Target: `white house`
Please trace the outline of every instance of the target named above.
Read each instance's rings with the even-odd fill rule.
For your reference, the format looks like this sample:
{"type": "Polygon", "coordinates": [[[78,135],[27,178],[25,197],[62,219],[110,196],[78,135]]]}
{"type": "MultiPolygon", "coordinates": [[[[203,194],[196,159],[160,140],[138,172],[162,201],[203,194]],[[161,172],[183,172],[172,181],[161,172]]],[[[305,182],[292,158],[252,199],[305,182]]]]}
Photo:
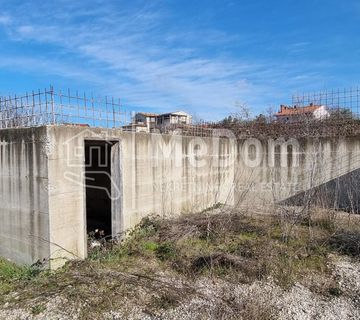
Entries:
{"type": "Polygon", "coordinates": [[[159,126],[163,126],[175,124],[191,124],[192,120],[192,119],[191,115],[185,112],[181,111],[176,111],[176,112],[161,114],[157,117],[157,125],[159,126]]]}
{"type": "Polygon", "coordinates": [[[132,123],[122,128],[127,131],[142,132],[152,132],[156,128],[162,128],[166,127],[170,125],[187,125],[191,124],[192,120],[191,115],[183,111],[176,111],[176,112],[160,114],[140,112],[135,114],[134,118],[132,123]]]}

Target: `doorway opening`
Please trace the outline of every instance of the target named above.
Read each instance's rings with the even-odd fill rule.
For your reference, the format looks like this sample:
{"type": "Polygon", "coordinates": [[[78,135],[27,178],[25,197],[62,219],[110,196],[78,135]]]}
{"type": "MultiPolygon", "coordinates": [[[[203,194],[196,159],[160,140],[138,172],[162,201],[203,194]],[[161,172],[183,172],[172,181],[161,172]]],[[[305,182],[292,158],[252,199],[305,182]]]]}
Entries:
{"type": "Polygon", "coordinates": [[[85,140],[85,172],[86,194],[86,214],[87,232],[88,234],[92,233],[101,237],[112,237],[112,196],[113,192],[112,169],[112,148],[117,142],[93,140],[85,140]]]}

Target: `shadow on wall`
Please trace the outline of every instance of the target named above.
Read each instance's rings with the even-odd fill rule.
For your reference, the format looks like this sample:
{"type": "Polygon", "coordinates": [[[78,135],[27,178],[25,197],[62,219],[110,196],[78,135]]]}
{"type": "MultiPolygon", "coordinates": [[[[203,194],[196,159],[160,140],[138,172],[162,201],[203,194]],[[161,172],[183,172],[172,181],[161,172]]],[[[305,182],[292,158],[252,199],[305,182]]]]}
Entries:
{"type": "Polygon", "coordinates": [[[304,192],[302,192],[283,201],[279,204],[294,206],[315,205],[325,208],[329,208],[360,214],[360,168],[347,174],[304,192]]]}

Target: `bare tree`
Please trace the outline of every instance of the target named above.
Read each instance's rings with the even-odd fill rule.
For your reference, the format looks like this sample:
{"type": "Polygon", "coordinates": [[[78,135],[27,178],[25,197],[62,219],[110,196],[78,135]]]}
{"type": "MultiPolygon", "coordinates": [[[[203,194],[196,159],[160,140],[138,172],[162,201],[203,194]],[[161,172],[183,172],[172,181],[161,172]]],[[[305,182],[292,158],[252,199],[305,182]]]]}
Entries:
{"type": "Polygon", "coordinates": [[[237,110],[233,115],[234,118],[242,122],[246,121],[250,121],[252,117],[252,115],[251,111],[249,107],[246,103],[236,102],[235,101],[235,106],[237,110]]]}

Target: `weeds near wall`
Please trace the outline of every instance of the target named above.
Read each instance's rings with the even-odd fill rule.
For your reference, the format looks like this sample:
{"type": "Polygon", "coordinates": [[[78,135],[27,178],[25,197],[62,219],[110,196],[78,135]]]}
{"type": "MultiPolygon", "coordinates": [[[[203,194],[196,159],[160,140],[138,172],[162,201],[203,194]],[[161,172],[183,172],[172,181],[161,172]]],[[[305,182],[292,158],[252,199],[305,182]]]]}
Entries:
{"type": "Polygon", "coordinates": [[[9,294],[14,288],[19,283],[30,281],[36,277],[41,271],[37,266],[18,266],[4,259],[0,259],[0,302],[2,302],[4,295],[9,294]]]}
{"type": "MultiPolygon", "coordinates": [[[[164,310],[176,308],[194,299],[209,299],[197,288],[196,283],[207,279],[213,283],[219,280],[234,283],[250,284],[256,281],[273,281],[285,289],[289,288],[296,282],[302,282],[308,275],[319,274],[328,278],[329,253],[336,253],[359,257],[360,227],[353,219],[349,227],[347,216],[337,217],[335,230],[323,221],[328,212],[319,210],[311,212],[311,232],[309,228],[309,222],[298,219],[292,220],[292,231],[285,234],[278,215],[270,212],[266,215],[257,216],[233,209],[226,211],[224,205],[203,213],[184,215],[175,219],[164,219],[156,216],[145,218],[129,235],[122,243],[92,248],[86,261],[70,262],[61,270],[54,272],[42,272],[36,275],[26,268],[19,268],[5,261],[0,264],[0,288],[3,299],[10,303],[22,303],[33,315],[45,313],[46,305],[41,297],[46,296],[50,301],[61,294],[63,306],[69,312],[80,312],[79,319],[100,318],[108,311],[124,308],[124,303],[142,305],[145,313],[154,316],[161,314],[164,310]],[[5,295],[11,291],[18,292],[16,299],[10,295],[5,295]]],[[[240,300],[227,297],[211,297],[217,301],[208,318],[216,319],[216,315],[225,315],[227,319],[238,319],[239,315],[244,319],[274,319],[277,312],[275,306],[263,299],[244,298],[240,300]]],[[[326,295],[334,295],[341,294],[336,283],[329,281],[319,289],[326,295]]],[[[204,304],[203,315],[208,313],[204,304]]]]}

